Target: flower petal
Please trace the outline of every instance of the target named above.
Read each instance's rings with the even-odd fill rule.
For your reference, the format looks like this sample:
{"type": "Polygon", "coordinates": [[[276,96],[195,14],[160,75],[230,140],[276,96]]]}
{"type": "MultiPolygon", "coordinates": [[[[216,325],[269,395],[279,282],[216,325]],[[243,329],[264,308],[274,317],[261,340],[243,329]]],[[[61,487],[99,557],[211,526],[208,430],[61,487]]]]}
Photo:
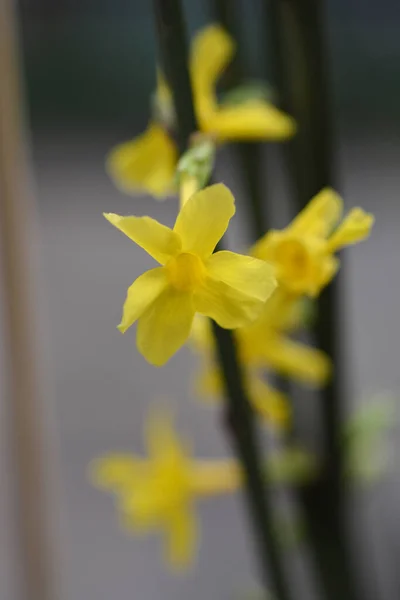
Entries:
{"type": "Polygon", "coordinates": [[[146,423],[146,445],[150,459],[158,461],[166,459],[184,460],[184,452],[183,446],[176,434],[174,429],[172,416],[167,411],[159,411],[151,413],[146,423]]]}
{"type": "Polygon", "coordinates": [[[136,279],[128,289],[126,299],[123,308],[123,314],[121,322],[117,328],[123,333],[136,321],[156,298],[160,295],[167,285],[167,279],[165,271],[161,266],[146,272],[136,279]]]}
{"type": "Polygon", "coordinates": [[[234,52],[235,46],[231,37],[225,32],[223,28],[216,24],[212,24],[201,30],[194,38],[191,45],[190,70],[192,79],[196,94],[203,93],[208,93],[212,91],[218,78],[230,61],[234,52]]]}
{"type": "Polygon", "coordinates": [[[205,263],[209,277],[222,281],[239,292],[242,292],[248,296],[253,297],[265,302],[271,295],[277,286],[273,267],[262,260],[228,251],[221,251],[212,255],[205,263]]]}
{"type": "Polygon", "coordinates": [[[182,241],[182,251],[196,254],[203,258],[208,258],[224,234],[235,211],[234,197],[228,188],[222,184],[215,184],[204,189],[191,196],[180,210],[173,231],[178,234],[182,241]]]}
{"type": "Polygon", "coordinates": [[[317,385],[325,384],[331,375],[331,362],[325,353],[319,350],[291,340],[287,338],[278,336],[273,339],[269,338],[264,346],[263,357],[267,365],[282,374],[294,377],[306,383],[317,385]]]}
{"type": "Polygon", "coordinates": [[[181,569],[188,566],[192,559],[196,551],[198,536],[198,530],[196,518],[192,508],[188,505],[181,505],[168,515],[168,520],[166,524],[166,557],[168,561],[174,568],[181,569]]]}
{"type": "Polygon", "coordinates": [[[331,188],[324,188],[315,196],[310,201],[307,205],[290,224],[290,233],[298,235],[314,235],[320,237],[327,237],[338,222],[342,213],[343,207],[343,202],[340,196],[331,188]]]}
{"type": "Polygon", "coordinates": [[[129,193],[134,193],[145,191],[159,198],[174,192],[174,178],[178,157],[178,152],[174,143],[161,126],[155,123],[151,123],[145,132],[137,138],[119,145],[114,148],[107,157],[106,164],[107,171],[117,186],[123,191],[129,193]]]}
{"type": "Polygon", "coordinates": [[[357,243],[367,238],[370,233],[375,220],[373,215],[360,208],[353,208],[348,214],[340,225],[328,241],[328,247],[330,252],[333,252],[337,250],[341,247],[357,243]]]}
{"type": "Polygon", "coordinates": [[[270,386],[259,376],[251,373],[248,377],[248,386],[249,400],[256,411],[264,418],[266,422],[280,427],[287,426],[291,415],[290,405],[286,396],[278,390],[270,386]]]}
{"type": "Polygon", "coordinates": [[[244,326],[255,320],[260,314],[264,305],[264,302],[256,298],[247,295],[220,281],[215,280],[211,278],[207,278],[202,287],[195,291],[194,296],[194,302],[196,311],[215,320],[222,328],[232,329],[244,326]]]}
{"type": "Polygon", "coordinates": [[[202,131],[213,133],[219,141],[264,140],[280,140],[289,138],[294,134],[296,128],[294,119],[267,102],[259,100],[252,100],[237,106],[220,106],[213,111],[204,109],[199,111],[198,116],[202,131]]]}
{"type": "Polygon", "coordinates": [[[104,217],[112,224],[143,249],[159,263],[164,264],[180,250],[181,244],[179,237],[169,228],[161,224],[157,221],[149,217],[122,216],[112,213],[103,213],[104,217]]]}
{"type": "Polygon", "coordinates": [[[133,486],[138,479],[143,475],[143,470],[147,468],[143,461],[130,454],[116,453],[107,455],[92,462],[89,467],[90,478],[95,486],[120,492],[133,486]]]}
{"type": "Polygon", "coordinates": [[[188,340],[195,312],[192,297],[189,293],[180,292],[167,288],[142,315],[138,322],[137,335],[137,346],[142,355],[153,365],[160,366],[166,363],[182,346],[188,340]]]}

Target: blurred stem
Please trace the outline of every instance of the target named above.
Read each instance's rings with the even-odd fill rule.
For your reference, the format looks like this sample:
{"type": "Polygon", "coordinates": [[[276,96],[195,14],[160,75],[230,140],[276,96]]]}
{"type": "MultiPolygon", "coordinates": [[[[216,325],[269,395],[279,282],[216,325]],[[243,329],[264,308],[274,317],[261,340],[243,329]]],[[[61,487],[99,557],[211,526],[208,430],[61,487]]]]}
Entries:
{"type": "MultiPolygon", "coordinates": [[[[213,323],[217,352],[221,365],[227,399],[227,421],[235,450],[243,468],[248,505],[253,527],[254,537],[256,541],[262,578],[266,588],[271,580],[277,600],[285,600],[289,597],[286,588],[286,583],[280,559],[278,545],[274,532],[272,508],[270,502],[270,495],[266,493],[261,457],[257,444],[254,417],[244,390],[241,365],[238,360],[234,338],[231,332],[223,329],[213,323]]],[[[166,73],[172,89],[178,124],[178,136],[181,152],[185,149],[190,136],[197,128],[187,64],[188,51],[185,33],[185,28],[180,0],[153,0],[161,49],[165,63],[166,73]]]]}
{"type": "MultiPolygon", "coordinates": [[[[268,204],[267,191],[262,184],[262,175],[267,169],[267,162],[262,152],[263,144],[256,142],[243,142],[236,145],[242,171],[244,175],[246,196],[249,202],[249,208],[248,213],[254,242],[261,237],[269,227],[266,208],[268,204]]],[[[212,12],[217,22],[237,41],[238,35],[237,19],[238,4],[229,0],[211,0],[212,12]]],[[[236,52],[223,80],[227,88],[243,83],[247,70],[240,46],[238,43],[236,52]]]]}
{"type": "MultiPolygon", "coordinates": [[[[332,186],[334,182],[333,168],[332,127],[330,113],[330,94],[327,76],[327,66],[323,25],[323,6],[321,0],[266,0],[269,6],[268,16],[275,63],[275,77],[281,100],[281,107],[297,119],[298,133],[286,147],[288,168],[297,211],[301,210],[314,195],[326,186],[332,186]]],[[[344,407],[344,372],[343,348],[340,341],[339,281],[337,280],[321,293],[316,328],[316,339],[318,346],[330,356],[335,366],[335,374],[331,382],[323,391],[321,401],[323,440],[323,474],[315,484],[305,487],[301,493],[316,561],[319,567],[326,597],[332,600],[356,600],[359,596],[352,577],[345,527],[342,453],[340,441],[344,407]]]]}

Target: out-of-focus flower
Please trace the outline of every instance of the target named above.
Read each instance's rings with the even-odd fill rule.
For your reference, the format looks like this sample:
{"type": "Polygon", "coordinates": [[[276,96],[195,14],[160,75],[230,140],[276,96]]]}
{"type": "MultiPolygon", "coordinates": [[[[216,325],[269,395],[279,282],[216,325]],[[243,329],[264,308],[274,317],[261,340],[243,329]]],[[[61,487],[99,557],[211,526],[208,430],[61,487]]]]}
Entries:
{"type": "MultiPolygon", "coordinates": [[[[234,140],[283,140],[294,134],[295,124],[293,119],[265,100],[258,98],[246,100],[239,104],[218,104],[215,84],[229,63],[235,50],[235,45],[231,38],[220,26],[213,24],[200,31],[193,40],[190,59],[190,70],[193,88],[195,109],[200,131],[209,134],[219,142],[234,140]]],[[[119,188],[126,192],[147,191],[156,197],[161,198],[171,193],[174,188],[174,175],[177,159],[177,150],[168,132],[174,127],[174,111],[172,95],[160,71],[157,78],[157,88],[155,100],[155,114],[146,132],[137,138],[116,147],[111,151],[107,160],[107,170],[119,188]]]]}
{"type": "Polygon", "coordinates": [[[194,92],[195,109],[201,130],[213,134],[219,141],[236,140],[280,140],[289,138],[295,132],[295,123],[293,119],[269,103],[262,99],[247,100],[240,104],[230,105],[219,105],[216,93],[216,85],[217,81],[228,65],[235,51],[235,45],[232,39],[219,25],[213,24],[200,31],[193,40],[190,63],[190,69],[194,92]]]}
{"type": "Polygon", "coordinates": [[[241,482],[240,470],[232,460],[204,461],[196,461],[190,458],[186,449],[176,436],[170,419],[160,415],[154,415],[148,423],[146,436],[149,456],[145,459],[128,454],[111,454],[93,462],[90,469],[91,479],[96,486],[114,493],[122,525],[136,533],[152,530],[161,530],[165,539],[166,559],[175,567],[186,567],[192,559],[197,547],[198,533],[194,503],[198,497],[231,492],[237,489],[241,482]]]}
{"type": "Polygon", "coordinates": [[[287,292],[298,295],[303,294],[314,297],[320,293],[321,289],[329,283],[338,270],[339,262],[334,253],[344,246],[357,243],[367,238],[374,222],[374,217],[360,208],[353,208],[339,224],[343,208],[343,202],[339,195],[331,189],[322,189],[286,229],[278,231],[272,230],[259,240],[252,249],[252,254],[267,261],[275,266],[278,282],[287,292]]]}
{"type": "Polygon", "coordinates": [[[174,193],[174,179],[178,156],[178,151],[176,145],[161,125],[156,122],[151,122],[145,132],[138,137],[115,147],[108,156],[106,166],[115,183],[123,192],[134,193],[146,191],[156,197],[168,195],[174,193]]]}
{"type": "MultiPolygon", "coordinates": [[[[255,371],[247,369],[244,383],[249,400],[254,409],[267,424],[280,428],[287,426],[290,419],[290,405],[285,395],[278,390],[271,387],[261,375],[255,371]]],[[[198,376],[196,383],[197,392],[200,397],[206,400],[214,402],[222,402],[224,393],[223,384],[223,376],[219,367],[214,362],[209,362],[207,366],[198,376]]]]}
{"type": "MultiPolygon", "coordinates": [[[[301,316],[301,307],[295,299],[278,288],[264,306],[260,315],[254,322],[237,330],[236,337],[241,360],[247,367],[271,369],[279,373],[299,380],[307,384],[320,385],[324,384],[330,376],[331,365],[327,356],[319,350],[293,340],[288,335],[299,323],[301,316]]],[[[191,337],[196,347],[212,357],[214,353],[214,345],[211,329],[208,321],[199,317],[195,322],[191,337]]]]}
{"type": "Polygon", "coordinates": [[[162,265],[143,274],[129,287],[119,330],[123,333],[138,319],[137,340],[138,349],[149,362],[155,365],[163,365],[188,340],[194,316],[196,312],[212,318],[222,327],[230,329],[246,325],[259,316],[266,301],[275,289],[276,284],[271,267],[264,261],[227,251],[212,253],[224,234],[235,211],[234,199],[227,187],[222,184],[216,184],[194,194],[182,207],[177,217],[173,230],[148,217],[123,217],[113,214],[104,215],[112,224],[145,250],[162,265]]]}

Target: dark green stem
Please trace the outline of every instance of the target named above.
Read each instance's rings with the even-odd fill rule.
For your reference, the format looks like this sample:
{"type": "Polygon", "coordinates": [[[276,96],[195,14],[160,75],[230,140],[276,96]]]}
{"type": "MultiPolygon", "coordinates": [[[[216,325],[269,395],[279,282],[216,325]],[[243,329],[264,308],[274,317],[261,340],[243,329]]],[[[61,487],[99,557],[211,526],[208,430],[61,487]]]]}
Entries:
{"type": "MultiPolygon", "coordinates": [[[[298,134],[286,147],[288,169],[291,175],[292,193],[299,212],[310,199],[324,187],[334,185],[332,139],[332,127],[330,113],[330,100],[323,30],[322,1],[318,0],[269,0],[269,22],[276,68],[275,77],[281,100],[281,107],[295,117],[298,127],[298,134]]],[[[340,341],[339,281],[335,281],[321,295],[319,302],[316,340],[320,348],[330,356],[335,366],[334,379],[323,391],[321,401],[323,437],[323,452],[324,470],[320,479],[303,490],[301,494],[304,509],[307,517],[311,540],[326,596],[331,600],[356,600],[359,596],[352,577],[345,525],[344,507],[343,460],[340,441],[344,409],[344,399],[343,348],[340,341]]]]}
{"type": "MultiPolygon", "coordinates": [[[[268,218],[266,209],[267,205],[267,192],[262,185],[261,176],[261,162],[264,175],[267,168],[266,158],[262,156],[263,144],[256,142],[244,142],[237,145],[238,156],[241,164],[241,169],[245,178],[245,195],[249,202],[249,214],[252,236],[257,241],[266,231],[268,218]]],[[[229,0],[211,0],[212,12],[217,22],[236,40],[238,39],[238,4],[229,0]]],[[[223,84],[229,87],[243,83],[245,75],[248,70],[239,44],[232,61],[228,68],[228,72],[223,76],[223,84]]]]}
{"type": "MultiPolygon", "coordinates": [[[[266,492],[262,469],[262,463],[257,443],[253,414],[244,389],[241,368],[237,355],[235,342],[232,333],[214,324],[214,330],[218,357],[220,361],[223,374],[227,401],[227,420],[235,451],[243,467],[247,500],[257,546],[262,578],[266,586],[271,583],[278,600],[287,600],[286,582],[280,560],[277,541],[274,533],[272,508],[270,504],[270,496],[266,492]]],[[[157,19],[157,26],[164,62],[174,99],[179,131],[180,148],[184,151],[191,133],[197,129],[186,59],[188,52],[184,23],[180,0],[154,0],[154,6],[157,19]]]]}

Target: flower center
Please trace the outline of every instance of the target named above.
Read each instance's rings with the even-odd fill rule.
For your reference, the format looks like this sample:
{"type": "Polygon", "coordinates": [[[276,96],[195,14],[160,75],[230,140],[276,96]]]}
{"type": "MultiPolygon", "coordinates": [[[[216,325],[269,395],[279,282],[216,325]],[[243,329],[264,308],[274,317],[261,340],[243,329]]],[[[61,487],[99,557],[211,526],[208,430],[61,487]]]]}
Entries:
{"type": "Polygon", "coordinates": [[[297,240],[292,240],[288,239],[281,242],[276,249],[275,254],[275,259],[280,268],[282,277],[293,283],[300,280],[304,280],[309,274],[311,266],[311,258],[307,248],[304,244],[297,240]]]}
{"type": "Polygon", "coordinates": [[[180,291],[192,291],[202,283],[204,279],[206,270],[204,265],[200,258],[190,253],[181,253],[169,261],[166,266],[169,280],[173,287],[180,291]]]}

